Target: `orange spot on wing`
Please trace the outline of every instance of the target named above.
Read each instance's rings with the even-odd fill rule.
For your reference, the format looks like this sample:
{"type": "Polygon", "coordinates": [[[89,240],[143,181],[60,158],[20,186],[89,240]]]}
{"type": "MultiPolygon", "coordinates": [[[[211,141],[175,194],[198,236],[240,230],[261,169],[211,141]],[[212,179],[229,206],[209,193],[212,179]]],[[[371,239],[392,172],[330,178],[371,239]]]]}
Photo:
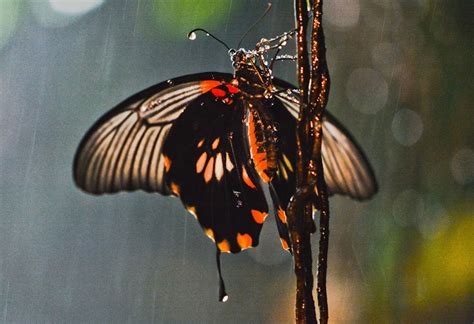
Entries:
{"type": "Polygon", "coordinates": [[[197,145],[198,148],[202,147],[203,144],[205,140],[203,138],[197,145]]]}
{"type": "Polygon", "coordinates": [[[206,160],[207,160],[207,153],[205,152],[203,152],[201,156],[199,158],[196,163],[196,171],[197,173],[201,173],[204,168],[206,160]]]}
{"type": "Polygon", "coordinates": [[[196,208],[192,206],[189,206],[186,208],[191,215],[193,215],[193,217],[197,219],[198,217],[197,218],[197,213],[196,208]]]}
{"type": "Polygon", "coordinates": [[[253,189],[256,189],[256,187],[249,177],[245,168],[245,166],[242,166],[242,177],[246,185],[253,189]]]}
{"type": "Polygon", "coordinates": [[[171,164],[172,163],[168,156],[163,155],[164,161],[164,167],[166,172],[168,172],[170,170],[171,164]]]}
{"type": "Polygon", "coordinates": [[[214,150],[218,147],[220,139],[219,138],[219,137],[215,139],[212,144],[212,149],[214,150]]]}
{"type": "Polygon", "coordinates": [[[217,245],[220,251],[223,252],[228,252],[226,253],[230,252],[230,245],[228,241],[226,240],[222,240],[224,241],[219,242],[217,245]]]}
{"type": "Polygon", "coordinates": [[[287,217],[285,212],[280,206],[277,213],[278,215],[278,216],[282,223],[286,224],[287,220],[287,217]]]}
{"type": "Polygon", "coordinates": [[[248,234],[242,234],[238,233],[237,236],[237,242],[241,249],[247,249],[251,247],[252,247],[252,237],[248,234]]]}
{"type": "Polygon", "coordinates": [[[177,196],[181,195],[180,194],[180,189],[179,185],[175,184],[177,183],[172,182],[170,185],[171,192],[172,192],[177,196]]]}
{"type": "Polygon", "coordinates": [[[253,209],[251,210],[251,214],[255,222],[259,224],[263,224],[263,221],[264,223],[266,216],[267,218],[267,213],[263,212],[253,209]]]}
{"type": "Polygon", "coordinates": [[[222,97],[226,96],[226,92],[224,90],[217,88],[213,88],[211,91],[214,96],[218,97],[222,97]]]}
{"type": "Polygon", "coordinates": [[[227,171],[230,171],[228,172],[232,171],[232,170],[234,167],[230,159],[230,157],[228,153],[226,153],[226,167],[227,171]]]}
{"type": "Polygon", "coordinates": [[[212,89],[220,85],[221,83],[221,82],[214,80],[206,80],[200,82],[201,92],[203,93],[207,92],[212,89]]]}
{"type": "Polygon", "coordinates": [[[285,250],[289,250],[289,246],[287,242],[286,241],[286,240],[280,238],[280,239],[282,246],[285,250]]]}
{"type": "Polygon", "coordinates": [[[214,242],[215,242],[215,239],[213,230],[211,228],[207,228],[204,230],[206,235],[214,242]]]}
{"type": "Polygon", "coordinates": [[[209,161],[204,172],[204,179],[207,184],[211,179],[213,175],[214,169],[214,157],[211,157],[209,160],[209,161]]]}

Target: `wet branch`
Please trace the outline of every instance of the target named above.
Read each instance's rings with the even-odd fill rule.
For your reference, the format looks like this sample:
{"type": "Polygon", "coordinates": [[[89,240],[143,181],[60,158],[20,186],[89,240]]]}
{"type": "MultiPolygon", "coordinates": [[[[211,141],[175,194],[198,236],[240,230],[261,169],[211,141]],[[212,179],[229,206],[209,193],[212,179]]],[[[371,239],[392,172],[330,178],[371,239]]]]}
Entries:
{"type": "Polygon", "coordinates": [[[322,127],[322,120],[323,112],[328,100],[330,80],[327,66],[323,30],[321,21],[322,17],[322,0],[314,0],[311,39],[311,57],[309,57],[307,48],[308,8],[307,0],[295,0],[295,8],[297,36],[297,71],[300,99],[300,109],[297,128],[297,158],[296,191],[288,207],[288,220],[294,255],[295,265],[295,272],[297,279],[296,308],[296,323],[317,323],[312,292],[313,287],[312,258],[310,236],[316,229],[312,218],[314,205],[320,209],[320,239],[318,261],[317,292],[321,323],[328,323],[328,312],[326,286],[327,257],[329,233],[329,208],[326,185],[324,181],[321,153],[322,127]]]}

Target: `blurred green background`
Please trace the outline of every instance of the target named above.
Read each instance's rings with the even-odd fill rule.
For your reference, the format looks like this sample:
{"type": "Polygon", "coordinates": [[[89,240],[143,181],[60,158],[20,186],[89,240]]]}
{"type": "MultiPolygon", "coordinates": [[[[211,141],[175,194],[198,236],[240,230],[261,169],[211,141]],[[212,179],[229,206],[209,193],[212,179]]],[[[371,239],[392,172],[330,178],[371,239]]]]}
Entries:
{"type": "MultiPolygon", "coordinates": [[[[139,90],[172,77],[207,71],[232,72],[227,51],[216,42],[202,36],[192,43],[185,34],[195,26],[208,29],[233,46],[266,8],[267,1],[241,0],[130,1],[125,0],[0,0],[0,320],[4,323],[45,323],[88,322],[92,323],[251,322],[284,323],[293,321],[294,279],[291,258],[280,248],[274,223],[265,225],[259,248],[222,258],[230,299],[225,305],[218,303],[214,247],[176,199],[138,192],[99,197],[88,196],[74,187],[71,170],[74,153],[81,138],[95,120],[120,101],[139,90]]],[[[332,210],[328,288],[332,323],[397,323],[448,322],[471,323],[474,319],[474,205],[473,46],[472,1],[460,0],[326,0],[324,21],[332,86],[328,109],[350,129],[367,153],[378,177],[381,192],[370,202],[360,203],[336,196],[330,201],[332,210]]],[[[292,1],[273,1],[273,11],[245,38],[244,47],[251,48],[262,36],[267,38],[294,28],[292,1]]],[[[295,82],[295,63],[286,62],[275,67],[275,76],[295,82]]]]}

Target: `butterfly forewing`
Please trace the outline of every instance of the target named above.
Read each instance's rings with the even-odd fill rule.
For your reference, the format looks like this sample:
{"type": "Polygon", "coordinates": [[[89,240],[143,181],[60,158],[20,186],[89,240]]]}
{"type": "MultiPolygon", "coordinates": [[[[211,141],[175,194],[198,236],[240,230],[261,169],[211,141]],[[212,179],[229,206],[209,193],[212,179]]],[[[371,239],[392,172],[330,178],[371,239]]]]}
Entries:
{"type": "Polygon", "coordinates": [[[215,73],[201,73],[166,81],[146,89],[126,100],[101,118],[88,132],[82,141],[76,154],[74,165],[74,178],[77,185],[87,192],[96,194],[111,193],[124,190],[130,191],[140,189],[151,192],[169,193],[164,180],[164,161],[161,150],[173,122],[184,111],[188,104],[204,93],[210,90],[210,85],[215,86],[231,78],[231,74],[215,73]]]}

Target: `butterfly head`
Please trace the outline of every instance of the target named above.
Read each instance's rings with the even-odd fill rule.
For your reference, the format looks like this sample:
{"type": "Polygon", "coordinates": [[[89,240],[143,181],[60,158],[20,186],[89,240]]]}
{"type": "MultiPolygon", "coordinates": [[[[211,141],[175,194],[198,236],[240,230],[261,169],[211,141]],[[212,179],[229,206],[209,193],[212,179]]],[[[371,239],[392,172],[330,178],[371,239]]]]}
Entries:
{"type": "Polygon", "coordinates": [[[263,54],[255,50],[248,50],[241,48],[237,50],[230,48],[229,53],[234,71],[235,79],[239,81],[241,90],[251,95],[263,95],[271,84],[271,71],[266,64],[266,62],[263,54]]]}
{"type": "MultiPolygon", "coordinates": [[[[248,31],[244,35],[236,48],[231,48],[224,42],[206,30],[201,28],[196,28],[188,33],[188,38],[192,40],[196,39],[196,32],[203,32],[207,36],[213,38],[227,48],[234,70],[235,81],[239,86],[240,90],[252,97],[262,97],[271,98],[274,90],[272,83],[273,76],[272,71],[273,64],[277,61],[286,60],[294,60],[295,58],[290,55],[278,55],[282,49],[286,46],[288,41],[296,34],[296,30],[290,31],[269,39],[263,38],[257,43],[254,50],[249,50],[239,47],[248,31]]],[[[270,6],[266,9],[269,10],[270,6]]]]}

